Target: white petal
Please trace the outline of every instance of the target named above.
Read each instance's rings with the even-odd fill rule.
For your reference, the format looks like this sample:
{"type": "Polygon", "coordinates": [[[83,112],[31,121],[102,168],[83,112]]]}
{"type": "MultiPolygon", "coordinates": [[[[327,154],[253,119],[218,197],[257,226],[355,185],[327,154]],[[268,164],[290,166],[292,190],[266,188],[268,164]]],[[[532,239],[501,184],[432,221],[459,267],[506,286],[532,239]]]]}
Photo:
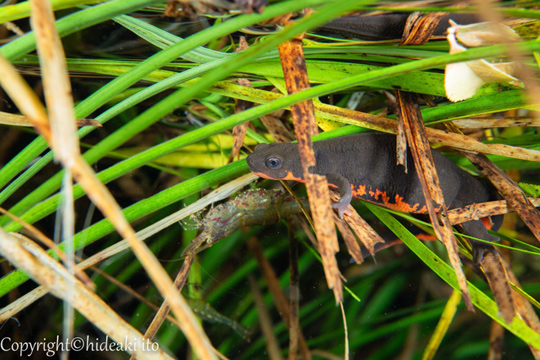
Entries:
{"type": "Polygon", "coordinates": [[[467,47],[472,47],[492,45],[496,44],[514,42],[522,40],[514,30],[507,26],[499,23],[487,22],[461,26],[457,26],[455,33],[458,40],[467,47]]]}
{"type": "Polygon", "coordinates": [[[450,48],[449,53],[452,54],[462,52],[467,50],[466,48],[458,43],[456,39],[454,31],[450,31],[451,27],[447,36],[447,39],[449,43],[450,48]]]}
{"type": "Polygon", "coordinates": [[[519,79],[516,78],[501,70],[505,68],[504,63],[498,65],[487,62],[486,60],[481,59],[479,60],[470,61],[466,63],[475,74],[482,79],[486,83],[494,82],[509,83],[519,83],[519,79]]]}
{"type": "Polygon", "coordinates": [[[453,102],[461,101],[469,98],[475,95],[478,90],[485,82],[473,72],[469,66],[465,63],[446,64],[445,73],[445,91],[448,99],[453,102]]]}

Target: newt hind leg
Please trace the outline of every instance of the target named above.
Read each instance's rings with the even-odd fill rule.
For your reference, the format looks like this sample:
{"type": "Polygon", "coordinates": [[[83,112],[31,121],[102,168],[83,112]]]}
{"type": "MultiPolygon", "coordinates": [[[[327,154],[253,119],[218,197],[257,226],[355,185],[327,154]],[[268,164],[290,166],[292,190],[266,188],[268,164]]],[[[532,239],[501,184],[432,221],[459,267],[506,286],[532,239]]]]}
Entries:
{"type": "MultiPolygon", "coordinates": [[[[466,234],[471,236],[491,242],[498,242],[499,238],[488,233],[487,229],[481,220],[473,220],[461,224],[466,234]]],[[[484,256],[485,251],[496,252],[496,250],[493,245],[483,242],[470,239],[469,240],[471,243],[473,250],[473,260],[476,264],[480,263],[484,256]]]]}

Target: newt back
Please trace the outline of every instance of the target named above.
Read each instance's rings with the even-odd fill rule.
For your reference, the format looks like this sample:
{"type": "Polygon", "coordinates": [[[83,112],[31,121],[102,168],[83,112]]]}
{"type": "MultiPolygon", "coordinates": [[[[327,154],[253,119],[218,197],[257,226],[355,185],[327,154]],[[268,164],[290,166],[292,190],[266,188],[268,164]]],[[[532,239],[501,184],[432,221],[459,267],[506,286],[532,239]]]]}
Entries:
{"type": "MultiPolygon", "coordinates": [[[[410,213],[425,214],[427,209],[420,181],[411,156],[408,152],[408,173],[402,165],[396,165],[396,135],[376,133],[361,133],[312,143],[317,164],[310,171],[315,174],[326,175],[330,186],[340,190],[341,199],[335,206],[342,215],[348,207],[352,196],[396,210],[410,213]]],[[[437,151],[432,149],[432,154],[447,208],[452,209],[497,199],[497,194],[484,183],[460,168],[437,151]]],[[[262,144],[246,159],[251,171],[264,178],[276,180],[293,180],[305,182],[297,145],[298,144],[262,144]]],[[[488,234],[482,220],[464,222],[462,226],[469,235],[489,241],[495,241],[499,239],[488,234]]],[[[487,221],[492,229],[497,230],[502,222],[502,216],[496,216],[487,221]]],[[[437,211],[442,210],[439,204],[437,211]]]]}
{"type": "MultiPolygon", "coordinates": [[[[337,174],[348,180],[354,197],[401,211],[412,213],[426,213],[426,205],[417,172],[412,161],[412,155],[408,153],[408,172],[400,165],[396,165],[396,135],[365,133],[345,136],[333,139],[314,142],[313,147],[316,159],[316,165],[312,173],[323,175],[337,174]]],[[[467,173],[435,150],[431,150],[446,203],[449,209],[491,200],[496,197],[484,183],[467,173]]],[[[264,178],[276,180],[293,180],[305,182],[298,152],[297,144],[261,144],[247,159],[251,171],[264,178]],[[281,164],[273,167],[272,162],[278,162],[281,164]]],[[[332,176],[329,180],[331,186],[339,188],[340,184],[332,182],[332,176]]]]}

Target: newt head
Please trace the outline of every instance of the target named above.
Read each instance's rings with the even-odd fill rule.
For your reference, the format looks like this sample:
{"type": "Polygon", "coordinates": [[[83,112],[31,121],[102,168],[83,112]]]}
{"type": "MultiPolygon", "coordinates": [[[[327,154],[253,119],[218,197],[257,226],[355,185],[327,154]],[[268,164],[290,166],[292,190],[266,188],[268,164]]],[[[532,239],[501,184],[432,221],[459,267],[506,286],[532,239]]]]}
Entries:
{"type": "Polygon", "coordinates": [[[287,180],[304,181],[303,177],[302,170],[297,144],[259,144],[253,153],[247,157],[247,162],[251,172],[263,178],[275,180],[287,180]]]}

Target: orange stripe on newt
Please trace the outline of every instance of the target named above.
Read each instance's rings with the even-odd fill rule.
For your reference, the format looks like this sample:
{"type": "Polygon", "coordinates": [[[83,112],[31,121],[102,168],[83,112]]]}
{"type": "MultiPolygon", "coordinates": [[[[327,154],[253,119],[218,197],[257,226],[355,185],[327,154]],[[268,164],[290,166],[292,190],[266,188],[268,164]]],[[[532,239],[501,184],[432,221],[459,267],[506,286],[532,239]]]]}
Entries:
{"type": "Polygon", "coordinates": [[[438,240],[435,235],[424,233],[419,233],[421,234],[416,234],[415,237],[416,237],[420,240],[425,241],[434,241],[438,240]]]}
{"type": "MultiPolygon", "coordinates": [[[[382,191],[378,189],[372,190],[371,189],[367,190],[366,185],[355,185],[351,184],[352,193],[354,197],[387,207],[394,210],[409,213],[418,213],[423,214],[427,213],[427,209],[425,205],[420,208],[418,203],[412,204],[403,201],[403,196],[396,195],[392,202],[386,191],[382,191]]],[[[304,179],[294,176],[293,171],[288,171],[285,177],[277,179],[260,172],[253,172],[257,175],[263,178],[274,180],[289,180],[301,182],[305,182],[304,179]]],[[[434,209],[438,212],[441,208],[440,206],[434,209]]],[[[329,184],[331,187],[336,188],[335,184],[329,184]]]]}
{"type": "MultiPolygon", "coordinates": [[[[353,196],[376,204],[382,205],[388,208],[399,211],[409,213],[427,213],[427,209],[425,205],[420,208],[420,204],[410,204],[403,201],[404,197],[397,195],[396,194],[394,199],[391,199],[388,195],[386,191],[382,191],[378,189],[366,191],[366,186],[364,185],[357,186],[351,185],[353,196]]],[[[435,210],[440,212],[440,206],[435,210]]]]}
{"type": "Polygon", "coordinates": [[[485,217],[480,219],[483,223],[487,230],[492,228],[494,224],[492,219],[490,218],[492,217],[485,217]]]}
{"type": "Polygon", "coordinates": [[[305,181],[301,178],[297,177],[294,176],[292,171],[288,171],[286,176],[281,178],[275,178],[271,177],[264,173],[260,172],[251,172],[254,173],[254,174],[266,179],[275,180],[291,180],[296,181],[303,182],[305,181]]]}
{"type": "Polygon", "coordinates": [[[304,179],[297,177],[295,177],[292,171],[289,171],[285,177],[284,176],[283,180],[292,180],[300,182],[305,182],[304,179]]]}
{"type": "Polygon", "coordinates": [[[367,194],[366,191],[366,186],[364,185],[359,185],[355,187],[354,185],[351,185],[353,193],[354,196],[358,198],[367,194]]]}

